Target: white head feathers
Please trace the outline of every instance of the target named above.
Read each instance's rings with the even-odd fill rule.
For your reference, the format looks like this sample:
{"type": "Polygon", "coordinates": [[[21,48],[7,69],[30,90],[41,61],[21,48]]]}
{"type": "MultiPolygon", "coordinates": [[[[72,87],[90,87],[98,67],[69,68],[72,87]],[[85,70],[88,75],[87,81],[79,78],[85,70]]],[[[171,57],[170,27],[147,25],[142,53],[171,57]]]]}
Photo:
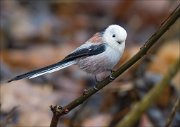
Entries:
{"type": "Polygon", "coordinates": [[[104,42],[109,44],[111,46],[116,49],[123,50],[121,49],[125,46],[125,42],[127,35],[127,33],[125,29],[118,25],[109,25],[111,26],[107,27],[103,35],[103,40],[104,42]]]}

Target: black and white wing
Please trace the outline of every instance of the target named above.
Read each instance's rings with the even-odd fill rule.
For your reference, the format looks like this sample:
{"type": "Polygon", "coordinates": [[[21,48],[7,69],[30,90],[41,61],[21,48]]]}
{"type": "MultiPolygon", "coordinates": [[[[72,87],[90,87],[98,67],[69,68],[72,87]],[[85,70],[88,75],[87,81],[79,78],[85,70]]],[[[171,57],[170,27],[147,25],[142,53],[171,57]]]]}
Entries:
{"type": "Polygon", "coordinates": [[[61,61],[52,65],[39,69],[31,71],[21,75],[17,76],[14,78],[8,81],[9,82],[22,79],[25,78],[29,78],[29,79],[37,77],[43,75],[47,73],[51,73],[62,69],[70,66],[76,64],[76,59],[84,57],[86,57],[99,54],[103,52],[104,52],[106,47],[104,43],[102,44],[93,45],[85,44],[83,45],[79,48],[67,56],[61,61]]]}

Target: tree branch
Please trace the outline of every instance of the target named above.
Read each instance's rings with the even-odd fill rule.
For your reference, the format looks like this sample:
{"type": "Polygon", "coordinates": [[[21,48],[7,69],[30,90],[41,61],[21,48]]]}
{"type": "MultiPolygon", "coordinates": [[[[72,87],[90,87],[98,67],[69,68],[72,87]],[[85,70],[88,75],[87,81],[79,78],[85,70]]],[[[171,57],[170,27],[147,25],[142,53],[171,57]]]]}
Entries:
{"type": "Polygon", "coordinates": [[[140,51],[136,54],[119,68],[118,70],[113,73],[112,73],[111,77],[109,76],[102,81],[97,84],[96,84],[94,88],[91,88],[86,91],[79,97],[64,107],[62,108],[57,108],[57,106],[51,106],[51,110],[53,111],[53,116],[50,127],[56,127],[59,117],[65,114],[66,114],[73,109],[81,104],[91,96],[107,85],[115,79],[129,68],[144,56],[148,51],[157,41],[175,22],[179,17],[180,15],[180,10],[179,6],[180,6],[179,4],[178,6],[171,14],[163,23],[160,27],[148,40],[140,49],[140,51]]]}
{"type": "Polygon", "coordinates": [[[175,115],[177,110],[178,110],[178,107],[180,110],[180,98],[178,97],[175,103],[169,116],[166,122],[165,127],[170,127],[171,124],[175,115]]]}
{"type": "Polygon", "coordinates": [[[120,121],[121,122],[117,124],[117,127],[129,127],[133,126],[133,125],[140,117],[151,105],[161,94],[164,89],[170,82],[172,78],[173,78],[180,68],[180,61],[178,58],[175,63],[174,63],[172,67],[170,67],[170,68],[162,80],[152,88],[148,94],[143,97],[142,101],[141,101],[133,106],[133,109],[120,121]]]}

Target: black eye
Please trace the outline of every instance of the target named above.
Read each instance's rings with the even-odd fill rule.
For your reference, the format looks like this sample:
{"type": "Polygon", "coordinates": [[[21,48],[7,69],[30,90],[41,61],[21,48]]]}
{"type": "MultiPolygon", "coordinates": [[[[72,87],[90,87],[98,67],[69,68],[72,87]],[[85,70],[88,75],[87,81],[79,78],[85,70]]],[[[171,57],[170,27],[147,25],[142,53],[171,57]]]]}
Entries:
{"type": "Polygon", "coordinates": [[[115,37],[115,34],[113,34],[112,37],[115,37]]]}

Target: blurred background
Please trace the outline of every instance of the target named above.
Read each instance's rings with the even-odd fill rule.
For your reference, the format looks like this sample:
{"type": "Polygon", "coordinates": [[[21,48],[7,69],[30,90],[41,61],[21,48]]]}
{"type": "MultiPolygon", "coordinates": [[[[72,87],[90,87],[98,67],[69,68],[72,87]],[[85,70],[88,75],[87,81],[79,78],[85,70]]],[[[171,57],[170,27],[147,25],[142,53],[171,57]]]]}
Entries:
{"type": "MultiPolygon", "coordinates": [[[[121,1],[115,0],[110,1],[104,0],[94,1],[96,0],[89,1],[87,0],[83,1],[77,0],[73,1],[43,0],[0,0],[0,45],[1,49],[0,56],[0,75],[1,83],[0,87],[1,91],[0,95],[0,125],[6,127],[17,126],[49,126],[52,117],[52,113],[49,108],[50,105],[59,105],[64,106],[82,94],[83,90],[94,86],[95,82],[92,76],[82,71],[76,66],[70,67],[61,71],[39,77],[31,80],[25,79],[7,84],[6,81],[15,76],[31,70],[46,66],[57,62],[64,58],[68,53],[72,51],[91,37],[95,33],[103,30],[111,24],[117,24],[123,26],[127,31],[128,35],[126,43],[126,48],[122,58],[116,68],[135,54],[145,42],[158,28],[161,24],[176,7],[180,2],[177,0],[122,0],[121,1]]],[[[93,96],[84,103],[63,117],[59,123],[59,127],[90,127],[105,126],[114,127],[130,110],[132,105],[142,99],[145,94],[158,82],[160,81],[170,65],[179,57],[180,51],[180,45],[179,41],[180,29],[179,19],[161,38],[158,43],[154,46],[146,57],[135,65],[112,83],[93,96]]],[[[178,73],[173,80],[163,92],[162,96],[144,113],[134,127],[163,127],[167,118],[178,95],[180,82],[179,78],[180,74],[178,73]]],[[[180,110],[175,117],[173,123],[174,127],[180,118],[180,110]]]]}

